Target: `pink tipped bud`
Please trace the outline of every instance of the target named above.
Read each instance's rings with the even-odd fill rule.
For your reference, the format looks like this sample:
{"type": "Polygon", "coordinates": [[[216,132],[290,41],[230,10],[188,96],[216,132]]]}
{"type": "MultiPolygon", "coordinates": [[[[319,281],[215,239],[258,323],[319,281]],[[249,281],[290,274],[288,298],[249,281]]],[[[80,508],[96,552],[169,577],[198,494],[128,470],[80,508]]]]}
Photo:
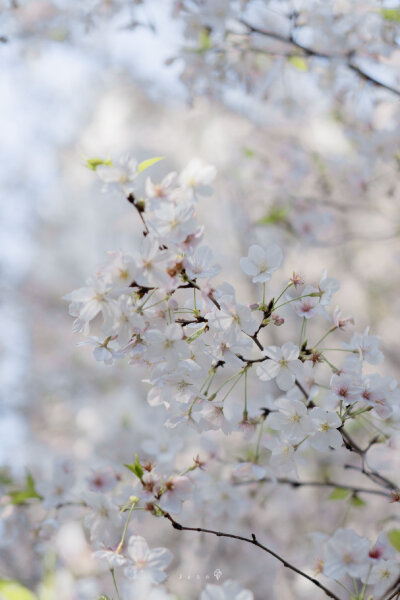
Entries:
{"type": "Polygon", "coordinates": [[[280,326],[284,324],[284,318],[282,318],[276,313],[272,315],[271,318],[275,326],[280,326]]]}

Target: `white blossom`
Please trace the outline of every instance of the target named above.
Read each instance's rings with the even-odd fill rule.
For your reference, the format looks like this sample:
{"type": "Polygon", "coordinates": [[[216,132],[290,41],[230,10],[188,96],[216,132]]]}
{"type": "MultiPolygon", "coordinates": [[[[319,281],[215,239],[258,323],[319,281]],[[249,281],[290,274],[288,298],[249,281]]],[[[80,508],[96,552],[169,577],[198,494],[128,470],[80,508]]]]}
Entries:
{"type": "Polygon", "coordinates": [[[227,580],[221,585],[207,584],[200,596],[200,600],[253,600],[254,597],[252,592],[244,589],[236,582],[231,580],[227,580]]]}
{"type": "Polygon", "coordinates": [[[340,580],[346,575],[357,578],[365,577],[368,571],[369,565],[369,559],[368,555],[369,549],[369,541],[365,538],[359,536],[353,530],[340,528],[334,534],[327,542],[325,546],[324,561],[324,567],[323,571],[326,576],[335,580],[340,580]]]}
{"type": "Polygon", "coordinates": [[[263,248],[257,245],[253,245],[249,248],[248,257],[244,257],[240,259],[240,264],[243,271],[248,275],[252,276],[252,281],[255,283],[264,283],[270,280],[273,272],[280,268],[283,258],[282,249],[276,244],[271,244],[263,248]]]}
{"type": "Polygon", "coordinates": [[[277,384],[280,389],[286,391],[292,388],[295,383],[296,377],[300,377],[303,367],[302,362],[298,359],[300,351],[298,347],[293,342],[286,342],[282,347],[272,346],[265,348],[264,355],[269,358],[258,365],[256,371],[259,378],[263,381],[267,381],[275,379],[277,384]]]}
{"type": "Polygon", "coordinates": [[[313,407],[310,412],[310,416],[314,427],[314,431],[310,440],[310,445],[317,450],[321,452],[327,452],[331,448],[338,449],[342,444],[342,437],[338,430],[338,428],[342,426],[342,421],[336,412],[326,411],[319,407],[313,407]]]}
{"type": "Polygon", "coordinates": [[[125,576],[131,579],[135,579],[143,574],[147,576],[151,582],[160,583],[166,579],[166,575],[165,570],[172,561],[173,555],[168,549],[161,547],[150,549],[146,541],[142,536],[130,536],[128,543],[127,555],[129,562],[124,570],[125,576]]]}

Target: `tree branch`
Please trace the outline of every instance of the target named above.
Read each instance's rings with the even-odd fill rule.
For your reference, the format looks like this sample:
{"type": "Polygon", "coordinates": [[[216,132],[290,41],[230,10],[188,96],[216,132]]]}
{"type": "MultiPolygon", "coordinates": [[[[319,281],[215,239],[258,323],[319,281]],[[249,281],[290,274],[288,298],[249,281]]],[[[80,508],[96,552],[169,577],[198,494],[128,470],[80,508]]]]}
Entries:
{"type": "MultiPolygon", "coordinates": [[[[295,488],[304,487],[326,487],[339,488],[351,491],[355,494],[364,493],[374,495],[378,495],[389,498],[393,496],[388,492],[377,489],[378,490],[356,486],[349,485],[336,482],[330,480],[322,481],[299,481],[286,478],[276,478],[277,483],[285,485],[289,485],[295,488]]],[[[258,480],[254,479],[254,480],[241,481],[235,482],[235,485],[241,486],[242,485],[248,485],[258,483],[272,482],[275,480],[268,478],[263,478],[258,480]]]]}
{"type": "Polygon", "coordinates": [[[350,436],[343,428],[343,426],[337,429],[341,434],[345,445],[347,449],[358,454],[361,458],[361,467],[357,467],[352,465],[345,465],[345,469],[353,469],[358,470],[376,484],[393,491],[397,493],[398,488],[391,480],[381,475],[373,469],[367,468],[365,464],[367,452],[377,440],[377,438],[372,439],[365,449],[362,449],[350,436]]]}
{"type": "Polygon", "coordinates": [[[400,90],[375,78],[362,69],[359,65],[355,64],[352,60],[355,56],[353,52],[340,55],[329,54],[303,45],[295,40],[292,33],[287,37],[274,32],[264,30],[250,24],[243,20],[239,22],[246,27],[247,27],[250,33],[256,33],[276,40],[285,43],[290,44],[303,52],[305,56],[310,57],[322,58],[331,60],[336,59],[340,59],[344,61],[345,65],[362,79],[387,90],[395,94],[400,96],[400,90]]]}
{"type": "Polygon", "coordinates": [[[286,567],[311,582],[325,593],[330,598],[334,600],[340,600],[340,598],[322,584],[316,579],[308,575],[287,561],[269,548],[260,543],[257,539],[254,533],[251,534],[251,538],[248,538],[241,536],[203,528],[190,527],[184,526],[174,520],[172,516],[168,513],[164,513],[164,517],[170,521],[173,528],[180,531],[193,531],[212,534],[218,537],[225,537],[240,540],[258,547],[274,557],[286,567]]]}

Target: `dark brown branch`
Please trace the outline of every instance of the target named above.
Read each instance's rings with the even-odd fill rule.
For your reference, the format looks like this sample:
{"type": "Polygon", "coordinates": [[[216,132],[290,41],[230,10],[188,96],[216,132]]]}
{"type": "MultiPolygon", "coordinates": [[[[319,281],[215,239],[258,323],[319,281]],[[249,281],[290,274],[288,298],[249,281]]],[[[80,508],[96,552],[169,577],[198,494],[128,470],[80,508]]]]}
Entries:
{"type": "MultiPolygon", "coordinates": [[[[393,496],[389,493],[379,489],[375,490],[358,486],[354,486],[340,483],[328,480],[322,481],[299,481],[286,478],[276,478],[277,483],[285,485],[289,485],[294,488],[305,487],[324,487],[339,488],[347,490],[356,494],[362,493],[382,496],[388,498],[393,496]]],[[[248,485],[258,483],[273,482],[274,480],[267,478],[263,478],[258,480],[251,480],[235,482],[235,485],[241,486],[242,485],[248,485]]]]}
{"type": "Polygon", "coordinates": [[[379,86],[397,95],[400,95],[400,90],[378,80],[371,75],[362,70],[360,67],[352,62],[348,61],[347,63],[347,67],[360,76],[364,80],[369,82],[377,86],[379,86]]]}
{"type": "Polygon", "coordinates": [[[343,60],[346,66],[355,73],[362,79],[372,84],[383,88],[395,94],[400,96],[400,89],[396,88],[377,79],[365,71],[358,65],[354,63],[352,59],[355,58],[354,53],[347,53],[340,55],[329,54],[303,45],[295,40],[292,33],[287,37],[274,32],[264,30],[250,24],[242,20],[240,22],[252,33],[256,33],[276,40],[285,43],[290,44],[302,52],[307,57],[311,57],[322,58],[332,60],[336,59],[343,60]]]}
{"type": "Polygon", "coordinates": [[[149,230],[147,225],[143,216],[144,208],[144,206],[138,202],[137,202],[135,197],[131,192],[127,197],[128,202],[133,206],[136,208],[145,230],[143,233],[145,236],[149,234],[149,230]]]}
{"type": "Polygon", "coordinates": [[[264,356],[260,358],[256,359],[248,359],[244,357],[240,354],[236,354],[237,358],[238,358],[244,362],[249,366],[250,366],[255,363],[260,363],[270,359],[268,356],[264,356]]]}
{"type": "Polygon", "coordinates": [[[398,580],[395,585],[395,590],[390,594],[392,595],[388,596],[386,600],[393,600],[394,598],[398,598],[400,595],[400,593],[399,580],[398,580]]]}
{"type": "Polygon", "coordinates": [[[302,393],[304,396],[307,401],[309,395],[305,389],[300,382],[296,379],[295,382],[295,384],[302,393]]]}
{"type": "Polygon", "coordinates": [[[208,322],[206,318],[204,317],[199,316],[195,319],[190,320],[186,320],[181,318],[176,319],[175,322],[186,326],[186,325],[195,324],[206,322],[208,322]]]}
{"type": "Polygon", "coordinates": [[[330,598],[334,600],[340,600],[340,598],[322,584],[316,579],[308,575],[287,561],[272,550],[259,542],[254,533],[251,534],[251,538],[248,538],[241,536],[203,528],[190,527],[184,526],[174,520],[172,516],[168,513],[164,513],[164,517],[170,521],[173,528],[180,531],[192,531],[212,534],[218,537],[224,537],[239,540],[253,545],[263,550],[278,560],[286,567],[311,582],[325,593],[330,598]]]}
{"type": "Polygon", "coordinates": [[[262,345],[258,339],[257,335],[258,331],[257,333],[253,335],[249,335],[249,336],[250,337],[262,352],[264,349],[262,345]]]}
{"type": "Polygon", "coordinates": [[[345,469],[351,469],[358,470],[376,484],[396,492],[398,488],[391,480],[381,475],[373,469],[366,467],[366,456],[368,451],[374,443],[376,443],[378,438],[373,438],[369,443],[365,449],[362,449],[351,437],[344,429],[342,425],[338,430],[341,434],[345,445],[347,449],[357,454],[361,457],[361,467],[357,467],[352,465],[345,465],[345,469]]]}
{"type": "Polygon", "coordinates": [[[315,50],[311,48],[304,46],[298,42],[294,39],[292,34],[288,37],[282,35],[275,32],[267,31],[254,26],[243,20],[239,21],[252,33],[256,33],[276,40],[284,43],[288,43],[292,45],[302,51],[305,55],[310,56],[321,58],[326,58],[328,59],[337,58],[336,56],[315,50]]]}

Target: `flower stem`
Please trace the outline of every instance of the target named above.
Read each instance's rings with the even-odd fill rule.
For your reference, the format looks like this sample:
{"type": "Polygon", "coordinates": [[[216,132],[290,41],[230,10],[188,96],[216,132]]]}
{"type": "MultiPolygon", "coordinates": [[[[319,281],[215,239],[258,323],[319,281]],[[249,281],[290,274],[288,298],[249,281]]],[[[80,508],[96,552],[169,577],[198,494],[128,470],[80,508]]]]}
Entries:
{"type": "Polygon", "coordinates": [[[110,570],[112,577],[114,585],[117,595],[118,600],[121,600],[121,597],[120,597],[117,584],[114,571],[114,568],[111,568],[110,570]]]}

